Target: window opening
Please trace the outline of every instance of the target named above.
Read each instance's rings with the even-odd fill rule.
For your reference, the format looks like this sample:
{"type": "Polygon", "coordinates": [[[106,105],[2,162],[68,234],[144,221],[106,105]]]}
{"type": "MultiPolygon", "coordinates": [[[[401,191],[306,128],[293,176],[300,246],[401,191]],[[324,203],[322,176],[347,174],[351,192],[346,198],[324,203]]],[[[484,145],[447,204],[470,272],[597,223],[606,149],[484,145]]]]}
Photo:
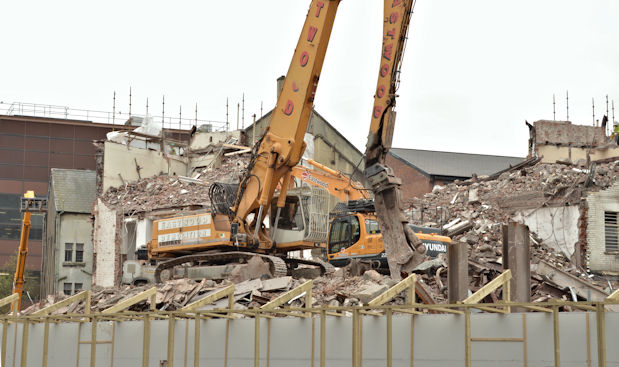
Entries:
{"type": "Polygon", "coordinates": [[[619,231],[619,212],[613,212],[605,211],[604,214],[605,236],[605,251],[619,251],[618,235],[619,231]]]}
{"type": "Polygon", "coordinates": [[[67,262],[72,262],[73,260],[73,243],[65,243],[65,256],[64,261],[67,262]]]}
{"type": "Polygon", "coordinates": [[[84,251],[84,244],[82,243],[76,243],[75,254],[75,262],[83,262],[84,260],[84,255],[83,257],[84,251]]]}

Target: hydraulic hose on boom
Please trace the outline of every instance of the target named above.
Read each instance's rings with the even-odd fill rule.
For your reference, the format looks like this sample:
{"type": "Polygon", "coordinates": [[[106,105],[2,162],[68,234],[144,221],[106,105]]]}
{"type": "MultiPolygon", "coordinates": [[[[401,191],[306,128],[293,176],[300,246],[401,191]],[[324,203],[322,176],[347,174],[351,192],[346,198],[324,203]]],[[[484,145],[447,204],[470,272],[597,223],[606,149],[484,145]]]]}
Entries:
{"type": "Polygon", "coordinates": [[[385,158],[391,146],[395,121],[395,105],[398,80],[414,0],[384,0],[384,20],[383,39],[377,87],[375,93],[370,128],[365,155],[365,175],[375,196],[375,206],[384,241],[385,250],[392,278],[399,279],[402,272],[410,272],[412,268],[425,259],[426,249],[411,229],[402,209],[400,186],[402,181],[395,176],[392,169],[385,164],[385,158]]]}

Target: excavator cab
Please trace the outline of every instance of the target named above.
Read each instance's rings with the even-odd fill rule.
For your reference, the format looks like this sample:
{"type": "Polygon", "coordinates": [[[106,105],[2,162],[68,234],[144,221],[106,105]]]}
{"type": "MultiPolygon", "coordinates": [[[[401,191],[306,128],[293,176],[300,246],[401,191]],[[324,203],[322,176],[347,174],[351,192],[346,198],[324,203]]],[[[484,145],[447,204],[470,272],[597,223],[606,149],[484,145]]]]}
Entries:
{"type": "Polygon", "coordinates": [[[279,212],[279,217],[277,217],[278,210],[277,205],[279,194],[275,194],[271,202],[270,215],[269,219],[271,236],[278,249],[283,249],[290,251],[305,248],[310,244],[314,247],[325,247],[327,238],[329,194],[325,189],[308,186],[297,188],[288,189],[284,206],[279,212]]]}

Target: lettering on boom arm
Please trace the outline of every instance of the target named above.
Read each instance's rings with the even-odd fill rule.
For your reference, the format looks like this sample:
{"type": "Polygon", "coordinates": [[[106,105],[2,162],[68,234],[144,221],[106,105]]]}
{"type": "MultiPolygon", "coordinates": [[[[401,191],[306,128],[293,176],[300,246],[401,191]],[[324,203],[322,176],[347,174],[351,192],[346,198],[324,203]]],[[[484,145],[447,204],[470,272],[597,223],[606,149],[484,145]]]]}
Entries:
{"type": "MultiPolygon", "coordinates": [[[[318,28],[314,26],[309,26],[308,28],[306,40],[310,43],[314,42],[315,37],[318,32],[318,28]]],[[[283,113],[287,116],[291,116],[294,111],[294,102],[292,99],[288,99],[284,108],[283,113]]],[[[308,51],[303,51],[298,61],[300,66],[303,67],[307,66],[310,60],[310,55],[308,51]]],[[[318,18],[320,17],[321,11],[324,7],[324,2],[318,1],[316,4],[315,17],[318,18]]],[[[298,92],[299,88],[295,80],[291,84],[293,92],[298,92]]]]}
{"type": "Polygon", "coordinates": [[[381,60],[381,65],[379,73],[380,81],[375,94],[375,102],[372,115],[374,119],[380,119],[388,101],[382,99],[388,96],[386,92],[390,85],[386,85],[389,80],[385,80],[392,74],[392,63],[394,43],[398,41],[396,38],[396,27],[399,29],[398,21],[402,18],[400,13],[403,8],[402,0],[393,0],[391,7],[391,11],[388,16],[386,15],[385,23],[393,25],[393,27],[387,28],[385,24],[385,33],[383,39],[383,50],[381,60]]]}

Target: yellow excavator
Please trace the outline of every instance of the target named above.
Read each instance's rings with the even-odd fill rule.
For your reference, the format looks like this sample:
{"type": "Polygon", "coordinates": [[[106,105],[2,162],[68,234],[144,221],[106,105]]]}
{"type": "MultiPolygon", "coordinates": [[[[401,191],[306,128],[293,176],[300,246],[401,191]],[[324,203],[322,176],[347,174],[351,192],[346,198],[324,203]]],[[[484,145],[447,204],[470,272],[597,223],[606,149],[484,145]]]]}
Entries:
{"type": "MultiPolygon", "coordinates": [[[[27,191],[21,201],[21,210],[24,214],[22,221],[21,233],[19,247],[17,257],[17,261],[13,285],[13,293],[18,294],[17,307],[17,311],[21,310],[22,295],[25,282],[25,274],[26,262],[28,251],[28,242],[31,225],[31,212],[44,212],[47,208],[47,198],[35,197],[34,191],[27,191]]],[[[11,304],[11,310],[14,311],[13,308],[13,304],[11,304]]]]}
{"type": "MultiPolygon", "coordinates": [[[[330,218],[327,244],[326,248],[328,263],[338,267],[346,266],[353,260],[358,260],[371,268],[383,271],[389,269],[382,234],[378,223],[373,199],[368,190],[364,188],[362,184],[353,180],[340,172],[316,162],[311,159],[306,159],[307,163],[315,169],[299,165],[295,166],[292,171],[292,176],[300,183],[288,191],[287,204],[298,202],[290,198],[292,190],[303,190],[300,186],[309,185],[326,189],[335,203],[330,203],[330,218]]],[[[408,224],[415,234],[426,248],[426,255],[431,258],[435,258],[442,254],[446,255],[448,246],[451,242],[451,238],[441,235],[441,229],[408,224]]],[[[273,200],[274,204],[278,197],[277,193],[273,200]]]]}
{"type": "MultiPolygon", "coordinates": [[[[156,281],[174,274],[176,266],[187,266],[221,264],[258,257],[270,264],[271,272],[274,276],[285,275],[290,268],[302,263],[318,265],[325,271],[325,264],[286,257],[287,252],[324,246],[327,228],[324,206],[328,199],[328,192],[312,187],[288,201],[293,169],[301,159],[305,146],[303,140],[308,124],[319,79],[339,0],[312,0],[305,22],[270,123],[265,132],[253,148],[251,160],[239,185],[212,184],[209,194],[213,210],[153,221],[153,238],[147,246],[149,260],[158,262],[154,276],[156,281]],[[296,232],[295,237],[277,238],[285,231],[296,232]],[[281,189],[277,200],[273,202],[275,191],[281,181],[281,189]],[[304,214],[296,208],[308,207],[315,206],[304,214]]],[[[413,0],[384,0],[385,18],[380,70],[366,154],[366,173],[377,201],[377,211],[385,242],[386,254],[392,274],[398,277],[404,263],[424,258],[425,248],[406,224],[398,203],[394,206],[392,202],[393,191],[399,193],[393,174],[384,165],[384,156],[389,147],[394,121],[391,111],[395,102],[395,87],[413,0]]]]}

